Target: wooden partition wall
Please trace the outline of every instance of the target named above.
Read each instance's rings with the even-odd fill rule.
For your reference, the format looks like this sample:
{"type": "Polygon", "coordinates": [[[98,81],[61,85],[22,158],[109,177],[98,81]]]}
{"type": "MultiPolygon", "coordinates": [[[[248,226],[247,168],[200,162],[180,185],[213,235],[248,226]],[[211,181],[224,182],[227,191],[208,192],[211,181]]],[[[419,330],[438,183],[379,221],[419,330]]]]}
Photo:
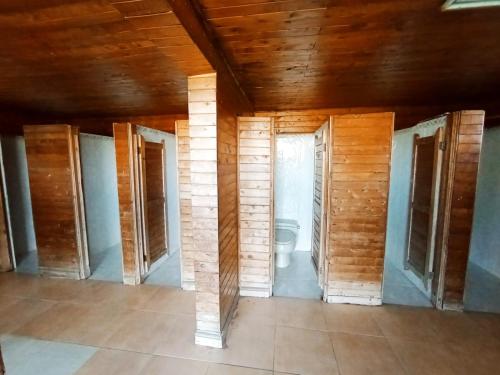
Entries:
{"type": "Polygon", "coordinates": [[[30,188],[40,273],[52,276],[60,276],[78,279],[82,279],[88,277],[90,273],[89,267],[83,196],[81,181],[81,175],[79,151],[79,129],[68,125],[35,125],[24,127],[30,188]]]}
{"type": "Polygon", "coordinates": [[[433,278],[433,301],[438,308],[459,310],[463,309],[463,303],[466,273],[469,254],[478,170],[482,141],[484,122],[484,111],[461,111],[450,114],[446,129],[445,142],[445,153],[441,181],[439,210],[438,215],[436,251],[434,269],[438,276],[433,278]]]}
{"type": "Polygon", "coordinates": [[[273,120],[269,117],[240,117],[238,122],[239,132],[239,154],[240,234],[240,294],[244,296],[270,297],[272,290],[272,264],[274,235],[273,214],[273,142],[273,120]]]}
{"type": "Polygon", "coordinates": [[[382,283],[385,246],[390,167],[394,118],[394,113],[334,116],[331,121],[331,138],[329,193],[327,269],[328,278],[326,294],[328,302],[341,303],[381,304],[382,283]]]}

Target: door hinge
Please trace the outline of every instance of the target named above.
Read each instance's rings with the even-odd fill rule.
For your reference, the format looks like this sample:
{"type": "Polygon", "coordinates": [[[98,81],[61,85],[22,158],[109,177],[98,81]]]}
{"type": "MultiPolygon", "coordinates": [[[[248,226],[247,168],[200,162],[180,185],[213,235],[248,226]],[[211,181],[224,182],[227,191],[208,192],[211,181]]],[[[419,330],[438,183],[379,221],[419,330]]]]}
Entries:
{"type": "Polygon", "coordinates": [[[447,142],[445,141],[440,141],[439,144],[439,149],[443,151],[445,151],[447,146],[447,142]]]}

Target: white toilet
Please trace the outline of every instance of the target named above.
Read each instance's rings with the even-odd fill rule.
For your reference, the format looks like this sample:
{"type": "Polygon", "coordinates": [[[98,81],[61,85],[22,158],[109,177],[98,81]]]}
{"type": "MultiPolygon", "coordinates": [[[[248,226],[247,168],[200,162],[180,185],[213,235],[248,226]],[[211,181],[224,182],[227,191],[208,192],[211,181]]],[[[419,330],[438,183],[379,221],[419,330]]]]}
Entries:
{"type": "Polygon", "coordinates": [[[291,257],[291,253],[295,250],[299,227],[297,220],[285,219],[275,219],[275,234],[274,243],[276,258],[276,266],[280,268],[285,268],[289,266],[291,257]]]}

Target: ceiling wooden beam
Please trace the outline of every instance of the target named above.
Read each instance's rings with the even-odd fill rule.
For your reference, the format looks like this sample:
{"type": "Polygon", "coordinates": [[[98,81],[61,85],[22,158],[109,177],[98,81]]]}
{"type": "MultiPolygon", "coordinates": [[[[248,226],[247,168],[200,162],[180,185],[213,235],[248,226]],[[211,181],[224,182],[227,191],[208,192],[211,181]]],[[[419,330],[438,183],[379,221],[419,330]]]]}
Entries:
{"type": "Polygon", "coordinates": [[[198,47],[212,66],[218,75],[222,75],[233,84],[235,91],[239,96],[238,101],[242,104],[243,108],[248,108],[249,111],[253,111],[253,104],[249,99],[239,82],[220,46],[215,36],[210,27],[206,22],[197,3],[190,0],[167,0],[171,7],[174,13],[190,36],[193,41],[198,47]]]}

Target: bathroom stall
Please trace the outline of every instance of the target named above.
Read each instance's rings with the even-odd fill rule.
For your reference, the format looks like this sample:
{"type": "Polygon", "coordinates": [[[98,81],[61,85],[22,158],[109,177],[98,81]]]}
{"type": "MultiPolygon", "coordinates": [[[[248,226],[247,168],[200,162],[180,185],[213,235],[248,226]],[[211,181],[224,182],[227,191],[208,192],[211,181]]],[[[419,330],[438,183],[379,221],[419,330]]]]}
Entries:
{"type": "Polygon", "coordinates": [[[324,257],[326,225],[325,206],[326,199],[325,178],[328,174],[327,167],[328,121],[313,133],[276,134],[275,139],[274,170],[274,222],[275,232],[274,245],[275,261],[273,295],[280,296],[320,299],[323,295],[324,266],[322,261],[324,257]]]}
{"type": "Polygon", "coordinates": [[[38,263],[37,248],[34,228],[28,174],[28,169],[24,136],[20,135],[12,136],[2,136],[0,142],[1,150],[0,154],[1,168],[3,206],[5,238],[2,242],[8,248],[2,248],[4,270],[14,270],[21,273],[38,274],[38,263]]]}
{"type": "Polygon", "coordinates": [[[389,303],[463,310],[467,266],[471,242],[472,224],[480,152],[484,120],[484,111],[461,111],[442,115],[420,123],[413,127],[395,132],[392,154],[392,164],[384,278],[383,302],[389,303]]]}
{"type": "Polygon", "coordinates": [[[120,224],[119,219],[117,180],[113,137],[82,133],[79,137],[82,181],[85,210],[90,272],[90,279],[118,282],[122,282],[122,262],[120,224]]]}
{"type": "Polygon", "coordinates": [[[177,177],[176,144],[174,135],[141,126],[124,123],[114,125],[114,132],[118,181],[119,203],[122,237],[122,250],[124,262],[124,282],[131,284],[146,283],[181,287],[179,203],[177,177]]]}

